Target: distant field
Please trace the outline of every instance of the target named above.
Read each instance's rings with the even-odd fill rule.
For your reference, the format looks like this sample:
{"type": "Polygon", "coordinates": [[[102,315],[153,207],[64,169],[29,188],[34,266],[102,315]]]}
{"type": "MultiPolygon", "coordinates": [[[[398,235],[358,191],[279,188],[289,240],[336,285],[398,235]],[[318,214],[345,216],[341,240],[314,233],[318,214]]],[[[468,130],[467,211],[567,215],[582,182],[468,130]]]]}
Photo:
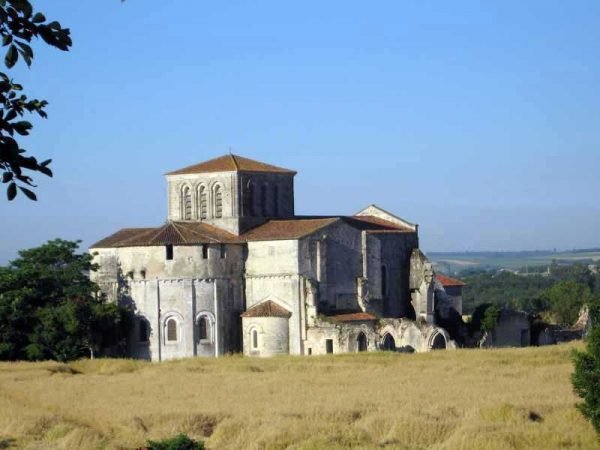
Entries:
{"type": "Polygon", "coordinates": [[[53,363],[0,363],[0,448],[69,449],[136,448],[147,440],[171,436],[180,432],[205,440],[207,448],[232,449],[340,449],[344,448],[437,449],[599,449],[594,431],[574,407],[577,399],[572,392],[569,378],[572,368],[570,356],[575,344],[540,348],[442,351],[423,354],[400,354],[382,353],[253,359],[237,356],[214,359],[191,359],[157,364],[124,360],[81,361],[68,365],[53,363]]]}
{"type": "Polygon", "coordinates": [[[501,252],[454,252],[450,253],[440,252],[430,252],[426,254],[433,262],[435,267],[440,271],[447,273],[455,273],[468,268],[495,268],[518,269],[525,267],[547,266],[554,261],[561,263],[571,263],[582,262],[595,263],[600,262],[600,249],[592,249],[590,250],[580,250],[559,252],[545,251],[501,252]]]}

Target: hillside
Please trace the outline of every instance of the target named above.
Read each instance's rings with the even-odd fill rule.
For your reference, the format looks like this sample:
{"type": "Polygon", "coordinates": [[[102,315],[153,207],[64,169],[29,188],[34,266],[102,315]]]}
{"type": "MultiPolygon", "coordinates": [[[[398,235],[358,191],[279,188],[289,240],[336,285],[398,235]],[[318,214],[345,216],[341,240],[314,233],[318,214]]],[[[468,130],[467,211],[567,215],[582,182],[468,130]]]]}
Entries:
{"type": "Polygon", "coordinates": [[[435,268],[443,273],[456,274],[466,269],[506,269],[517,270],[528,267],[532,268],[549,265],[554,261],[560,264],[587,263],[598,263],[600,259],[600,249],[587,249],[564,251],[527,251],[505,252],[427,252],[427,256],[434,264],[435,268]]]}
{"type": "Polygon", "coordinates": [[[599,448],[593,429],[577,412],[569,378],[572,368],[570,358],[573,344],[541,348],[444,351],[413,355],[385,353],[255,359],[234,356],[217,359],[190,359],[156,364],[127,360],[79,361],[66,366],[56,363],[0,363],[0,448],[132,448],[144,444],[146,439],[166,437],[181,432],[204,439],[208,448],[256,448],[283,449],[293,445],[295,449],[368,448],[502,449],[507,448],[599,448]]]}

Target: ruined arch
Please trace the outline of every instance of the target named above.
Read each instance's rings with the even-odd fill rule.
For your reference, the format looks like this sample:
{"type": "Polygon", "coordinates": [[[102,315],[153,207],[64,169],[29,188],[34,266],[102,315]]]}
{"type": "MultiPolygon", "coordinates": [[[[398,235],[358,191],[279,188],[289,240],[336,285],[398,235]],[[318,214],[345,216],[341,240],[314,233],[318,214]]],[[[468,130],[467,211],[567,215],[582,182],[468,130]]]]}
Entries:
{"type": "Polygon", "coordinates": [[[434,350],[445,349],[447,348],[447,341],[445,336],[441,332],[437,331],[430,336],[429,340],[429,344],[428,346],[430,350],[434,350]]]}
{"type": "Polygon", "coordinates": [[[396,343],[394,338],[391,333],[388,332],[383,336],[381,342],[381,346],[382,350],[387,351],[396,351],[396,343]]]}

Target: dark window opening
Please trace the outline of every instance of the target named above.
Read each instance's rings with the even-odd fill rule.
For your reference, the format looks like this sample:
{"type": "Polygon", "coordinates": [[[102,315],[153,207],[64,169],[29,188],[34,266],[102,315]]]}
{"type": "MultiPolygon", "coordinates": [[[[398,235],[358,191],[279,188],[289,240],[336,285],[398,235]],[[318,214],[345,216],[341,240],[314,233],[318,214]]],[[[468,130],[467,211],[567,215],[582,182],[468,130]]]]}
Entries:
{"type": "Polygon", "coordinates": [[[267,210],[267,186],[262,184],[260,194],[261,212],[263,217],[265,217],[268,215],[267,210]]]}
{"type": "Polygon", "coordinates": [[[326,353],[328,354],[332,354],[333,352],[333,339],[326,339],[326,353]]]}
{"type": "Polygon", "coordinates": [[[146,319],[142,318],[140,319],[139,320],[139,342],[148,342],[149,338],[149,325],[146,319]]]}
{"type": "Polygon", "coordinates": [[[253,349],[257,349],[258,347],[258,334],[257,330],[253,330],[252,333],[252,347],[253,349]]]}
{"type": "Polygon", "coordinates": [[[170,245],[166,245],[165,250],[166,248],[166,260],[173,260],[173,245],[169,244],[170,245]]]}
{"type": "Polygon", "coordinates": [[[226,257],[226,246],[223,244],[221,244],[220,247],[220,258],[222,259],[226,257]]]}
{"type": "Polygon", "coordinates": [[[312,348],[308,348],[308,355],[312,355],[312,348]]]}
{"type": "Polygon", "coordinates": [[[202,340],[206,340],[209,339],[208,323],[208,319],[205,317],[201,317],[198,321],[198,339],[202,340]]]}
{"type": "Polygon", "coordinates": [[[381,283],[382,297],[387,295],[387,270],[385,265],[381,265],[381,283]]]}
{"type": "Polygon", "coordinates": [[[278,186],[274,186],[273,193],[273,215],[278,217],[279,213],[279,190],[278,186]]]}
{"type": "Polygon", "coordinates": [[[357,343],[359,353],[360,352],[367,351],[367,339],[365,334],[361,332],[358,336],[357,339],[357,343]]]}
{"type": "Polygon", "coordinates": [[[167,341],[172,342],[176,342],[178,338],[177,337],[177,321],[173,318],[172,318],[167,321],[167,334],[166,332],[167,341]]]}
{"type": "Polygon", "coordinates": [[[208,245],[206,244],[202,244],[202,259],[208,259],[208,245]]]}
{"type": "Polygon", "coordinates": [[[247,201],[248,213],[249,216],[255,216],[255,190],[254,185],[253,183],[249,183],[248,188],[248,197],[247,201]]]}

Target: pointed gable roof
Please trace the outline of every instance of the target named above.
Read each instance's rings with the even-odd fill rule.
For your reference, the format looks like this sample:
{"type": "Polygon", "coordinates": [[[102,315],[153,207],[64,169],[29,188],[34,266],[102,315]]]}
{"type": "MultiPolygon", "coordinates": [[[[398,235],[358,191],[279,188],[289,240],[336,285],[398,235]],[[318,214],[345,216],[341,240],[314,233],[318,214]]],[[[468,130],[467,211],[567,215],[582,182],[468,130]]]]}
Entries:
{"type": "Polygon", "coordinates": [[[243,242],[237,236],[208,224],[196,222],[170,222],[158,228],[135,228],[123,229],[92,245],[90,248],[108,248],[121,247],[171,245],[183,245],[217,243],[239,243],[243,242]]]}
{"type": "Polygon", "coordinates": [[[260,172],[265,173],[296,174],[295,171],[268,164],[257,161],[232,154],[228,154],[223,156],[167,173],[166,175],[197,174],[201,173],[222,172],[260,172]]]}

